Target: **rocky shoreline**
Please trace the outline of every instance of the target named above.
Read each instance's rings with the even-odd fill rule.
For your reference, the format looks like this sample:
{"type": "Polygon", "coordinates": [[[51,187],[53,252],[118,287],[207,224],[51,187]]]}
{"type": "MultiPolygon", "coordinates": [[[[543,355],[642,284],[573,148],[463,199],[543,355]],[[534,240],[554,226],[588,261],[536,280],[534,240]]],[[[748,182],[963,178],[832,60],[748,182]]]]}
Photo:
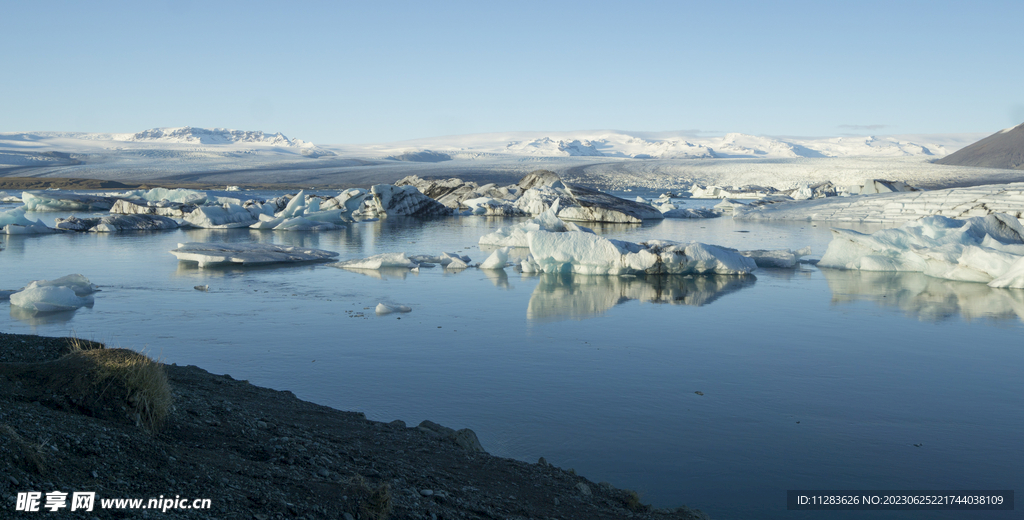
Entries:
{"type": "Polygon", "coordinates": [[[291,392],[266,389],[223,375],[214,375],[194,366],[163,365],[174,402],[160,430],[151,434],[131,420],[127,404],[114,399],[104,413],[92,413],[55,391],[33,391],[34,380],[13,375],[10,369],[55,360],[75,349],[104,348],[98,344],[67,339],[0,333],[0,430],[0,495],[4,502],[0,516],[37,514],[55,518],[144,518],[291,519],[453,519],[457,518],[504,519],[706,519],[705,513],[687,508],[654,509],[641,503],[636,493],[586,479],[542,461],[534,464],[487,455],[470,430],[455,431],[427,421],[415,427],[367,420],[361,413],[345,412],[299,400],[291,392]],[[96,502],[92,513],[63,509],[56,513],[15,513],[17,494],[32,491],[42,492],[41,507],[51,491],[72,492],[96,492],[96,502]],[[155,498],[210,499],[209,509],[100,509],[101,498],[155,498]]]}

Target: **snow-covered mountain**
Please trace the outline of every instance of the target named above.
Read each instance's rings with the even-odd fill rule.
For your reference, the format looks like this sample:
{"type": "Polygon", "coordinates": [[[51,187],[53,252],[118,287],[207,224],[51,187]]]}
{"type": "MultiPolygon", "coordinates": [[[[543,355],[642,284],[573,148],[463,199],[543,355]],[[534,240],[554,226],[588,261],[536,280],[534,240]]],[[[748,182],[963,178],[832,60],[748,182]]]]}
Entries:
{"type": "Polygon", "coordinates": [[[636,187],[686,189],[691,183],[722,185],[760,184],[785,189],[800,183],[828,181],[850,184],[869,178],[893,178],[924,188],[997,182],[1011,173],[935,165],[933,161],[980,139],[985,134],[918,135],[805,138],[730,133],[712,136],[683,132],[629,132],[610,130],[559,132],[511,132],[437,137],[390,143],[319,146],[277,133],[212,128],[155,128],[134,133],[91,133],[53,132],[0,133],[0,176],[64,177],[139,182],[198,182],[219,184],[280,183],[303,185],[365,186],[395,181],[412,173],[425,177],[461,177],[482,182],[513,183],[530,171],[549,168],[569,181],[609,190],[636,187]]]}
{"type": "Polygon", "coordinates": [[[937,161],[939,164],[965,166],[972,166],[1011,169],[1024,169],[1024,124],[1002,130],[937,161]]]}
{"type": "Polygon", "coordinates": [[[976,134],[933,135],[927,136],[875,136],[811,138],[758,136],[739,133],[728,133],[722,136],[697,136],[680,133],[657,133],[608,131],[582,131],[578,132],[521,132],[451,136],[367,145],[340,145],[331,148],[344,155],[375,157],[430,151],[465,158],[477,158],[497,155],[529,158],[598,157],[633,159],[693,159],[740,158],[773,159],[845,157],[941,157],[975,140],[976,134]]]}

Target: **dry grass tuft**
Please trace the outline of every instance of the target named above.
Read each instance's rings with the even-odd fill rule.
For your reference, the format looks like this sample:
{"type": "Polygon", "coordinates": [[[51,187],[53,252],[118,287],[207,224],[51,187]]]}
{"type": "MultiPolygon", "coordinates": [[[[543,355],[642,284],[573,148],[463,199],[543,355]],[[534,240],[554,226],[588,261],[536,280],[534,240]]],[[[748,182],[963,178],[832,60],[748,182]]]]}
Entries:
{"type": "Polygon", "coordinates": [[[47,460],[42,445],[30,443],[26,441],[8,424],[0,424],[0,440],[7,437],[13,445],[10,451],[15,463],[20,464],[26,471],[33,472],[37,474],[44,474],[47,469],[47,460]]]}
{"type": "Polygon", "coordinates": [[[0,363],[0,372],[21,381],[25,389],[33,391],[40,401],[60,409],[67,409],[90,415],[114,420],[125,418],[151,433],[157,432],[169,413],[172,401],[170,387],[162,365],[143,354],[131,350],[98,348],[89,343],[84,348],[82,344],[72,347],[72,351],[57,360],[39,363],[0,363]]]}
{"type": "Polygon", "coordinates": [[[386,520],[390,517],[393,507],[392,498],[389,485],[383,482],[375,488],[370,487],[362,476],[357,476],[350,481],[358,488],[358,494],[362,497],[360,508],[362,513],[360,516],[372,520],[386,520]]]}

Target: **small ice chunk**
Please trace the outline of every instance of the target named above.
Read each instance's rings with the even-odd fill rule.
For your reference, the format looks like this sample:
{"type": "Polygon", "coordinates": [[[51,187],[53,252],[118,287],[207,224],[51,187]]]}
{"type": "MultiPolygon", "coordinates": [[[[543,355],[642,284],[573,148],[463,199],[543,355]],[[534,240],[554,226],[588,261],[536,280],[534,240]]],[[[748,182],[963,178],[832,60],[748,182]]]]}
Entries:
{"type": "Polygon", "coordinates": [[[39,312],[54,312],[72,310],[87,305],[92,301],[91,297],[80,297],[69,287],[58,286],[60,287],[47,286],[31,288],[12,294],[10,298],[12,305],[39,312]]]}
{"type": "Polygon", "coordinates": [[[510,247],[504,247],[496,250],[482,263],[479,266],[480,269],[503,269],[507,266],[510,247]]]}
{"type": "Polygon", "coordinates": [[[468,264],[460,258],[451,258],[445,268],[450,270],[459,269],[466,269],[468,266],[468,264]]]}
{"type": "Polygon", "coordinates": [[[402,267],[411,268],[420,265],[409,258],[406,253],[384,253],[361,259],[356,259],[329,264],[330,266],[348,269],[378,269],[390,267],[402,267]]]}
{"type": "Polygon", "coordinates": [[[375,313],[378,315],[383,315],[390,314],[394,312],[404,313],[411,312],[412,309],[410,307],[402,305],[386,305],[383,303],[378,303],[375,309],[375,313]]]}

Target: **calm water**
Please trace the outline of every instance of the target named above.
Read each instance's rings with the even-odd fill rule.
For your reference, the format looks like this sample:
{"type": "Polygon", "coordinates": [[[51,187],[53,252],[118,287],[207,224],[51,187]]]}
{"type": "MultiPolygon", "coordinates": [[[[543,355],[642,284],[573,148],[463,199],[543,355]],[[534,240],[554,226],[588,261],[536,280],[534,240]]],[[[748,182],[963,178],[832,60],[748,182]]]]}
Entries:
{"type": "MultiPolygon", "coordinates": [[[[401,219],[351,225],[342,231],[316,233],[194,230],[149,233],[0,236],[0,289],[16,289],[31,281],[80,272],[102,287],[92,307],[55,315],[30,316],[0,301],[0,328],[6,332],[77,336],[144,351],[169,363],[192,364],[265,386],[294,391],[299,397],[384,421],[401,419],[413,425],[427,418],[454,428],[472,427],[490,453],[534,462],[539,457],[598,481],[638,490],[644,500],[665,507],[685,504],[705,510],[715,518],[825,518],[842,514],[785,511],[786,489],[1023,489],[1024,353],[1021,343],[1024,292],[906,275],[820,270],[807,264],[795,270],[759,270],[755,277],[637,278],[565,276],[442,270],[355,272],[320,265],[202,270],[179,263],[168,251],[185,241],[272,242],[333,250],[346,259],[399,251],[427,254],[459,252],[481,262],[487,255],[476,246],[478,237],[510,221],[475,217],[425,222],[401,219]],[[378,302],[409,305],[412,313],[377,317],[372,311],[378,302]],[[208,283],[209,293],[192,288],[208,283]]],[[[594,230],[613,238],[695,240],[745,249],[811,246],[819,257],[830,239],[826,224],[760,224],[716,219],[663,222],[640,226],[597,226],[594,230]]],[[[899,518],[899,512],[857,512],[855,518],[899,518]]],[[[932,513],[927,518],[968,518],[963,512],[932,513]]],[[[1011,518],[1014,512],[988,512],[986,518],[1011,518]]],[[[33,214],[49,223],[56,214],[33,214]]]]}

